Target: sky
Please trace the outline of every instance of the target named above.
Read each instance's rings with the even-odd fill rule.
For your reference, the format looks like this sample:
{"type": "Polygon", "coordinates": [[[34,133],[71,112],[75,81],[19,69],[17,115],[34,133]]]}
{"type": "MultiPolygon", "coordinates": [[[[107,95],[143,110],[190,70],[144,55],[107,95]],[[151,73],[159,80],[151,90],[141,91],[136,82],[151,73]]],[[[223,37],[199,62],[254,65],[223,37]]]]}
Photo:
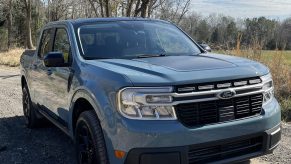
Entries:
{"type": "Polygon", "coordinates": [[[256,17],[263,16],[274,19],[279,19],[281,20],[291,16],[291,0],[192,0],[190,8],[192,12],[193,11],[199,13],[205,16],[207,16],[214,13],[217,14],[222,14],[227,16],[231,16],[237,18],[244,18],[248,17],[251,18],[256,17]]]}

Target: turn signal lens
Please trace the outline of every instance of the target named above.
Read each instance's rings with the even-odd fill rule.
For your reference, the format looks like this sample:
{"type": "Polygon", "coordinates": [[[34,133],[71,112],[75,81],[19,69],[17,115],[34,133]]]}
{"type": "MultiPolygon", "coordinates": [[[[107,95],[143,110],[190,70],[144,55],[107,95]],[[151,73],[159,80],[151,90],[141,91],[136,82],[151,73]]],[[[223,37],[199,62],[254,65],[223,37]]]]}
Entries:
{"type": "Polygon", "coordinates": [[[126,153],[124,152],[125,151],[115,150],[115,157],[119,159],[125,158],[124,157],[126,153]]]}

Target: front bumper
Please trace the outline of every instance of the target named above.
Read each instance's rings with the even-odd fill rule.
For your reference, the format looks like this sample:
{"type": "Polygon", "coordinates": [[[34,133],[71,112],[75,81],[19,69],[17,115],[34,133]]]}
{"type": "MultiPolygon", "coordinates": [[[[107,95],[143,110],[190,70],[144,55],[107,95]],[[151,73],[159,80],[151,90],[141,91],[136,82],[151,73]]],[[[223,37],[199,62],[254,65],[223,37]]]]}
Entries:
{"type": "Polygon", "coordinates": [[[176,164],[201,163],[224,163],[237,162],[252,158],[258,156],[270,153],[277,147],[281,138],[281,129],[280,125],[276,125],[278,126],[261,133],[254,134],[228,139],[212,142],[194,145],[177,147],[163,148],[139,148],[133,149],[127,154],[126,164],[169,164],[167,163],[176,164]]]}
{"type": "Polygon", "coordinates": [[[150,163],[154,163],[154,161],[159,161],[159,163],[168,163],[167,160],[172,161],[169,163],[189,163],[188,153],[190,149],[201,148],[214,148],[226,149],[222,145],[231,145],[244,139],[257,140],[254,138],[262,138],[261,143],[262,147],[257,149],[252,153],[245,152],[236,156],[219,160],[223,162],[236,161],[250,158],[268,153],[276,147],[277,141],[280,136],[276,131],[280,132],[279,127],[281,120],[281,112],[280,107],[276,99],[273,99],[272,101],[263,107],[263,114],[259,116],[245,119],[192,128],[187,128],[178,121],[150,121],[130,120],[123,117],[116,113],[115,116],[111,116],[110,118],[118,118],[116,122],[112,121],[111,124],[103,124],[102,127],[107,130],[105,133],[105,137],[110,163],[127,163],[129,164],[134,163],[139,164],[150,163]],[[126,152],[126,156],[121,159],[117,159],[114,154],[114,150],[120,150],[126,152]]]}

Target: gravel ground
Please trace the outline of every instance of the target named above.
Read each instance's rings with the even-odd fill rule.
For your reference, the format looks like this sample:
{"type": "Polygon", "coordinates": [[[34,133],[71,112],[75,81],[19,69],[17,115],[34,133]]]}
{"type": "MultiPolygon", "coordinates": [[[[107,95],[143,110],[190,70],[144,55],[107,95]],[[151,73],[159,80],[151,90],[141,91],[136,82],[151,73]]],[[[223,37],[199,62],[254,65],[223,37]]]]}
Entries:
{"type": "Polygon", "coordinates": [[[19,70],[15,69],[0,67],[0,138],[0,148],[4,146],[4,150],[0,151],[0,164],[10,164],[14,163],[21,164],[47,164],[52,163],[65,164],[75,164],[75,154],[73,144],[69,137],[53,125],[49,124],[42,128],[33,130],[27,129],[24,124],[25,124],[22,110],[22,106],[20,81],[19,70]]]}
{"type": "MultiPolygon", "coordinates": [[[[61,163],[75,164],[75,154],[73,144],[70,138],[53,125],[49,124],[42,128],[33,130],[27,129],[24,124],[23,111],[22,113],[21,94],[19,69],[15,68],[0,67],[0,140],[0,164],[9,164],[13,163],[24,164],[37,164],[41,163],[43,164],[56,163],[63,164],[61,163]]],[[[281,143],[277,149],[272,154],[251,160],[251,163],[282,163],[291,164],[291,124],[287,124],[283,123],[283,134],[281,143]]]]}

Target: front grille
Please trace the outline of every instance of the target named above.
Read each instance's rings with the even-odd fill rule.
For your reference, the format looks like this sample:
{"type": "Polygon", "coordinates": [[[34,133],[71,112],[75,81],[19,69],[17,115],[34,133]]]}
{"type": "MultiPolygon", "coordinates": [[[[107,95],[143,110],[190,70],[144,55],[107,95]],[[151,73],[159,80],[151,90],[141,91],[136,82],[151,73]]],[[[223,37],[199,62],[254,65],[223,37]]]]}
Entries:
{"type": "Polygon", "coordinates": [[[253,77],[251,78],[237,79],[235,80],[221,81],[204,83],[190,84],[175,86],[175,92],[180,93],[185,93],[203,91],[207,91],[215,89],[232,88],[238,87],[241,86],[249,86],[260,83],[262,82],[260,78],[261,77],[253,77]]]}
{"type": "Polygon", "coordinates": [[[261,113],[262,108],[263,94],[254,94],[256,95],[243,96],[225,100],[219,99],[221,100],[208,101],[204,102],[188,103],[176,105],[175,107],[178,119],[186,126],[189,127],[198,126],[228,121],[258,115],[261,113]]]}
{"type": "Polygon", "coordinates": [[[249,154],[261,151],[262,149],[263,137],[259,136],[261,137],[258,137],[247,139],[232,142],[224,143],[223,144],[204,147],[191,146],[189,149],[188,155],[188,159],[190,164],[195,163],[206,163],[228,159],[243,155],[249,154]]]}

